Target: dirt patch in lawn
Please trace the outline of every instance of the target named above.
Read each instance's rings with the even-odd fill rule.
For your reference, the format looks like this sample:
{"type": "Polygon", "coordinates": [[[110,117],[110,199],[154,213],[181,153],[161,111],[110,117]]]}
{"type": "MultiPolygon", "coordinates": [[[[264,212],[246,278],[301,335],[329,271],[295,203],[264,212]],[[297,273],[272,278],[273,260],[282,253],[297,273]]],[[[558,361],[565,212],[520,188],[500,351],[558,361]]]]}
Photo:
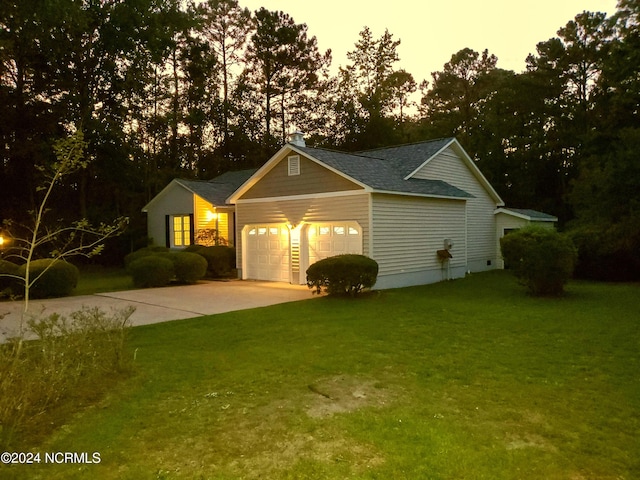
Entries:
{"type": "Polygon", "coordinates": [[[209,392],[194,398],[171,399],[162,409],[170,409],[172,416],[179,417],[182,425],[189,424],[184,436],[173,440],[160,448],[151,446],[155,440],[148,437],[147,456],[155,456],[153,463],[160,465],[162,470],[171,474],[188,474],[194,478],[203,473],[250,480],[260,478],[279,478],[285,471],[289,477],[308,477],[315,467],[322,469],[325,465],[344,470],[345,476],[358,475],[385,462],[384,455],[374,446],[351,437],[333,420],[336,414],[347,414],[365,408],[382,408],[400,396],[391,388],[379,381],[347,375],[337,375],[318,379],[307,385],[301,384],[273,392],[209,392]],[[192,465],[184,465],[186,457],[198,460],[192,465]]]}
{"type": "Polygon", "coordinates": [[[309,393],[308,398],[307,414],[312,418],[323,418],[340,413],[348,413],[366,407],[383,407],[393,400],[394,395],[379,382],[345,375],[340,375],[319,380],[308,386],[309,393]]]}

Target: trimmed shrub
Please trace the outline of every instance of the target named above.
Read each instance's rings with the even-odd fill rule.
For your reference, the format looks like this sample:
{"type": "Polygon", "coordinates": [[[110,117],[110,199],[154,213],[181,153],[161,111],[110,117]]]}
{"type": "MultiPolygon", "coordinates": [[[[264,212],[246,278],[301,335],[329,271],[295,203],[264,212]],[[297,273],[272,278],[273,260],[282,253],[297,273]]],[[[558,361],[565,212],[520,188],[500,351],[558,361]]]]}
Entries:
{"type": "Polygon", "coordinates": [[[523,285],[527,286],[531,293],[535,295],[559,295],[563,293],[565,285],[573,273],[577,257],[577,250],[568,236],[559,233],[554,229],[535,227],[527,227],[504,236],[500,241],[502,253],[505,262],[523,285]]]}
{"type": "Polygon", "coordinates": [[[130,263],[140,258],[147,256],[154,255],[160,253],[169,253],[170,249],[166,247],[158,246],[149,246],[137,250],[133,252],[126,255],[124,259],[125,267],[129,267],[130,263]]]}
{"type": "Polygon", "coordinates": [[[208,246],[192,245],[184,251],[196,253],[206,259],[207,263],[207,276],[213,278],[220,278],[230,276],[236,267],[236,253],[235,248],[227,246],[208,246]]]}
{"type": "Polygon", "coordinates": [[[147,255],[136,259],[130,262],[127,270],[132,277],[134,285],[139,288],[160,287],[168,285],[175,275],[174,263],[170,259],[155,255],[147,255]]]}
{"type": "Polygon", "coordinates": [[[178,282],[190,284],[195,283],[205,275],[208,267],[207,260],[202,256],[196,253],[185,252],[173,253],[171,260],[173,261],[176,279],[178,282]]]}
{"type": "Polygon", "coordinates": [[[324,259],[312,264],[306,271],[308,287],[316,293],[321,293],[323,289],[330,295],[343,295],[347,294],[354,296],[366,288],[371,288],[376,282],[378,271],[378,265],[376,261],[363,255],[345,254],[324,259]]]}
{"type": "MultiPolygon", "coordinates": [[[[39,259],[31,261],[29,272],[31,283],[37,278],[30,289],[29,293],[31,298],[46,298],[68,296],[77,285],[79,277],[79,271],[77,267],[63,260],[45,259],[39,259]]],[[[20,277],[25,278],[26,272],[26,264],[19,267],[18,274],[20,277]]],[[[24,284],[14,284],[14,290],[19,290],[19,294],[24,294],[24,284]]]]}

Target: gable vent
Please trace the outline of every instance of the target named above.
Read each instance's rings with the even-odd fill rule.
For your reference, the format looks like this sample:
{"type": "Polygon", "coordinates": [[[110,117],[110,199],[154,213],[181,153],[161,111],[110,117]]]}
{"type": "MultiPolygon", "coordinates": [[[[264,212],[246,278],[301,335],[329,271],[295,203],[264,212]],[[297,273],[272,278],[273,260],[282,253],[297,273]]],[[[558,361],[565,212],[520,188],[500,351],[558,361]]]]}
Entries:
{"type": "Polygon", "coordinates": [[[288,175],[291,176],[300,175],[300,159],[299,155],[294,155],[296,156],[289,156],[288,159],[288,175]]]}

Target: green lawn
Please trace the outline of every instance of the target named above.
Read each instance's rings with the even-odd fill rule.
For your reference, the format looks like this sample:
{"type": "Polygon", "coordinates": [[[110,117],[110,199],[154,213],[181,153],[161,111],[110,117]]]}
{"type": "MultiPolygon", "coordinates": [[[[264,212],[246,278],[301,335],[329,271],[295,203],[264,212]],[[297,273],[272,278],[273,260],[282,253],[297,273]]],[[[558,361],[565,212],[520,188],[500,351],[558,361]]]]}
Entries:
{"type": "Polygon", "coordinates": [[[72,295],[76,296],[81,295],[89,295],[99,293],[128,290],[134,288],[131,276],[129,276],[124,268],[109,268],[108,267],[84,267],[81,271],[77,287],[73,290],[72,295]]]}
{"type": "Polygon", "coordinates": [[[492,272],[441,284],[374,293],[358,300],[323,298],[240,312],[136,328],[131,335],[137,373],[97,405],[78,413],[33,452],[99,452],[101,463],[0,467],[0,478],[107,479],[343,479],[638,479],[640,470],[640,284],[571,283],[564,299],[532,298],[505,272],[492,272]]]}

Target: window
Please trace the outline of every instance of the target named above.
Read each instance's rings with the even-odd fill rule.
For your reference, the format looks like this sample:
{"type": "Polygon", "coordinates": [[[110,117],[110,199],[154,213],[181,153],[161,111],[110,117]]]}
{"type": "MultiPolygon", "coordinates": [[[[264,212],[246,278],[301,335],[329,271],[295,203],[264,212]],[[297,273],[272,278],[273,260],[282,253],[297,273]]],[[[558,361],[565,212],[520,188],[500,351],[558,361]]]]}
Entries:
{"type": "Polygon", "coordinates": [[[300,175],[300,157],[297,155],[293,156],[289,156],[288,159],[288,176],[291,176],[300,175]]]}
{"type": "Polygon", "coordinates": [[[191,243],[191,223],[189,215],[183,215],[179,216],[173,216],[173,243],[175,247],[189,246],[191,243]]]}

